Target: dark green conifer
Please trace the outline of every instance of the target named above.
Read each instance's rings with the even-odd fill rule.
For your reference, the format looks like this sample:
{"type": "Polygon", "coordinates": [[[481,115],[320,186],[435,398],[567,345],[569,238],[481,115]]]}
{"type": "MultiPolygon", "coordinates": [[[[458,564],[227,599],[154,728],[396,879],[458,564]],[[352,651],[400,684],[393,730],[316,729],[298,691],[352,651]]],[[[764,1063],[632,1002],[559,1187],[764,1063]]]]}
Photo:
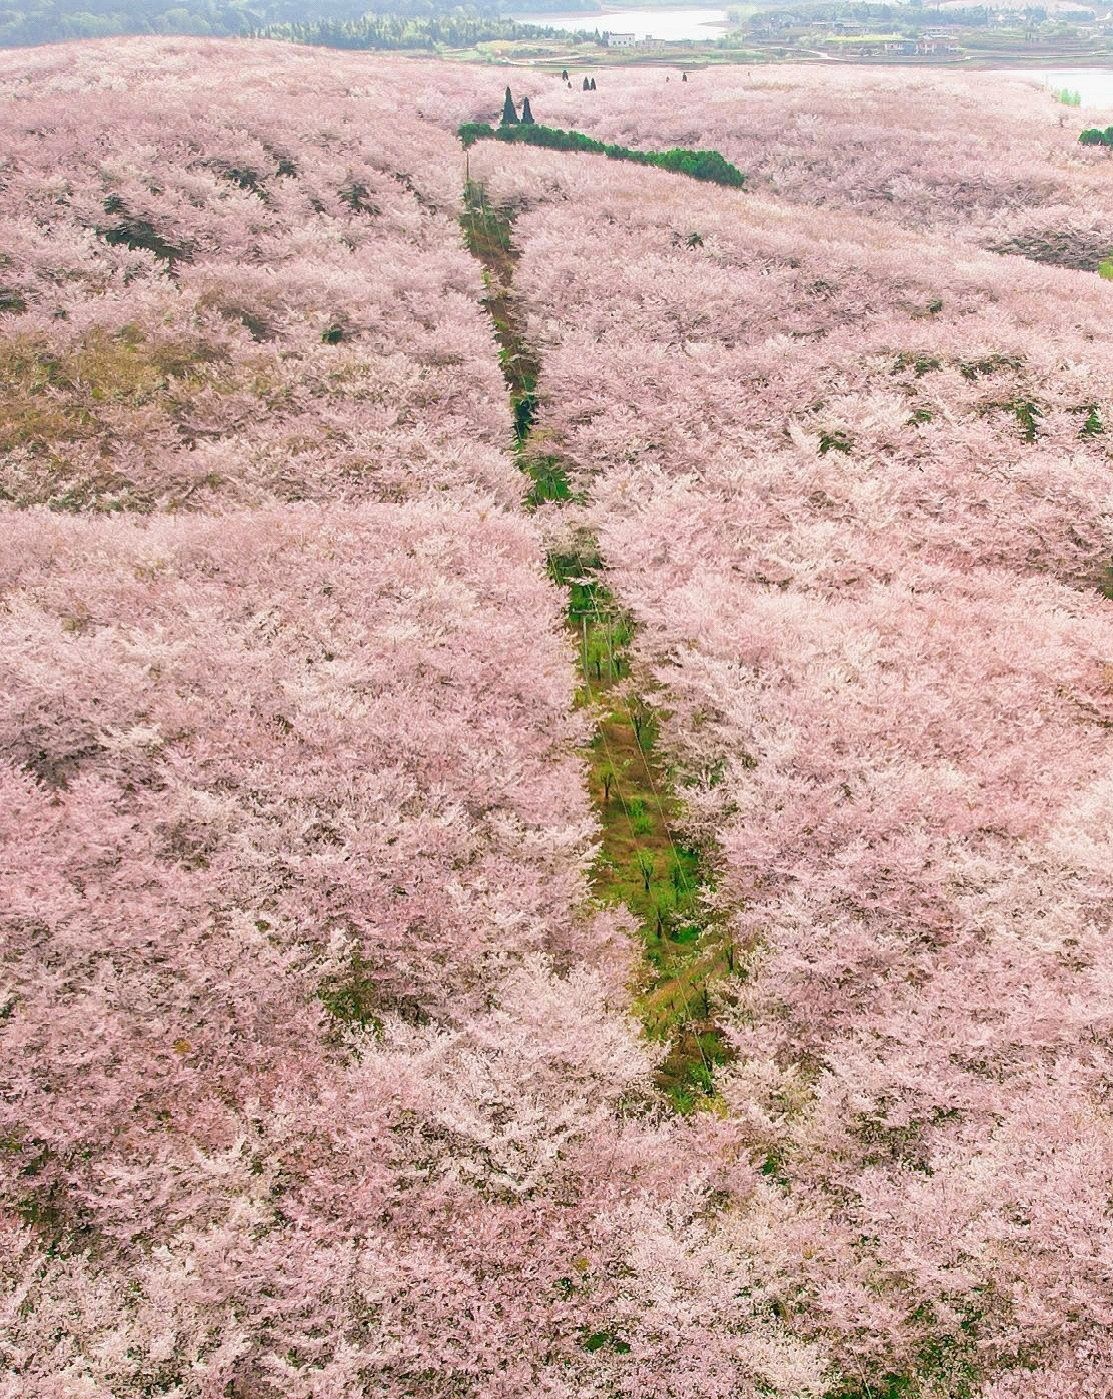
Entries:
{"type": "Polygon", "coordinates": [[[583,81],[582,90],[586,91],[590,90],[589,78],[585,75],[583,81]]]}
{"type": "Polygon", "coordinates": [[[532,113],[528,96],[523,99],[522,111],[520,120],[522,125],[528,125],[535,124],[535,120],[532,113]]]}
{"type": "Polygon", "coordinates": [[[595,92],[596,88],[596,81],[593,76],[590,81],[590,90],[595,92]]]}
{"type": "Polygon", "coordinates": [[[514,102],[512,96],[510,87],[508,85],[505,90],[504,103],[500,125],[503,126],[518,124],[519,120],[514,102]]]}

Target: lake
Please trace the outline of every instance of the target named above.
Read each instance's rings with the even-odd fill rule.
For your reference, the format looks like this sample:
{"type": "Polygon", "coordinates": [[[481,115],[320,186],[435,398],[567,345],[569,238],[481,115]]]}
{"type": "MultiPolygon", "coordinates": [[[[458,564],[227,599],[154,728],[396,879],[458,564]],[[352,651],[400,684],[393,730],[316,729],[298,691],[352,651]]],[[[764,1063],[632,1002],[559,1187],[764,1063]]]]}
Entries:
{"type": "Polygon", "coordinates": [[[1080,93],[1083,107],[1113,108],[1113,68],[1086,68],[1082,69],[1045,69],[993,70],[1013,77],[1026,77],[1051,89],[1068,89],[1080,93]]]}
{"type": "Polygon", "coordinates": [[[661,40],[712,40],[719,37],[728,26],[726,9],[700,8],[676,8],[643,10],[612,10],[566,14],[515,14],[511,17],[519,22],[535,24],[568,31],[585,30],[590,33],[595,30],[632,33],[639,39],[649,35],[661,40]]]}
{"type": "MultiPolygon", "coordinates": [[[[678,7],[657,9],[608,10],[567,14],[513,14],[515,21],[569,31],[614,31],[632,33],[640,39],[649,35],[662,40],[715,40],[729,28],[726,9],[678,7]]],[[[1113,108],[1113,68],[1057,68],[995,69],[990,71],[1025,78],[1052,89],[1066,88],[1080,93],[1083,108],[1113,108]]],[[[945,71],[955,71],[948,65],[945,71]]]]}

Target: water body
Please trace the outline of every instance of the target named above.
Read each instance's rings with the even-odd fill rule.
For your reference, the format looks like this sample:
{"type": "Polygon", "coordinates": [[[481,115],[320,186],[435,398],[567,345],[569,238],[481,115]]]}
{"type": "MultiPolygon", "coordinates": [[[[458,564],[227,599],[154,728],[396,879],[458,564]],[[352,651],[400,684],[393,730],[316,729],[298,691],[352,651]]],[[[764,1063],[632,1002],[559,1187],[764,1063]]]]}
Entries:
{"type": "Polygon", "coordinates": [[[1066,89],[1079,92],[1083,108],[1113,109],[1113,68],[1057,69],[1041,69],[993,70],[1011,76],[1027,78],[1050,89],[1066,89]]]}
{"type": "MultiPolygon", "coordinates": [[[[676,7],[656,9],[606,10],[563,14],[514,13],[514,20],[569,31],[614,31],[634,34],[639,40],[649,35],[656,39],[709,41],[718,38],[730,27],[726,10],[717,8],[676,7]]],[[[1113,109],[1113,67],[1049,68],[995,69],[990,71],[1023,78],[1051,89],[1067,89],[1079,92],[1083,108],[1113,109]]],[[[918,75],[926,71],[918,66],[914,71],[918,75]]]]}
{"type": "Polygon", "coordinates": [[[515,14],[511,17],[519,22],[530,23],[568,31],[584,30],[590,33],[596,30],[632,33],[639,39],[648,36],[662,40],[715,40],[729,27],[726,9],[682,7],[673,9],[627,10],[609,10],[568,14],[515,14]]]}

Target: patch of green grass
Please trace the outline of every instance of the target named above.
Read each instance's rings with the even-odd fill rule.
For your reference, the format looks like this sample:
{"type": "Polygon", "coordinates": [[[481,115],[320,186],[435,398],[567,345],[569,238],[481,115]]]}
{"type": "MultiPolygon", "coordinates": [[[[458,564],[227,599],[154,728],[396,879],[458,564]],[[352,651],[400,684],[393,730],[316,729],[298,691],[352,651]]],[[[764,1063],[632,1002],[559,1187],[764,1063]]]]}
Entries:
{"type": "Polygon", "coordinates": [[[369,965],[358,948],[353,948],[348,965],[343,972],[330,979],[319,988],[318,997],[338,1030],[348,1027],[378,1033],[381,1026],[378,988],[369,965]]]}
{"type": "Polygon", "coordinates": [[[1031,443],[1036,441],[1038,436],[1038,424],[1044,415],[1041,406],[1033,401],[1025,399],[1011,399],[1003,401],[996,401],[985,404],[979,409],[979,413],[990,413],[994,411],[1010,412],[1016,419],[1021,431],[1023,441],[1031,443]]]}
{"type": "Polygon", "coordinates": [[[916,377],[922,377],[928,373],[940,370],[943,366],[941,360],[934,356],[914,354],[910,352],[902,352],[897,355],[894,367],[895,372],[911,368],[916,377]]]}
{"type": "Polygon", "coordinates": [[[957,365],[963,377],[972,381],[1008,369],[1019,370],[1022,366],[1022,362],[1018,357],[994,353],[979,360],[963,361],[957,365]]]}
{"type": "Polygon", "coordinates": [[[876,1382],[857,1382],[830,1392],[826,1399],[910,1399],[914,1392],[913,1382],[908,1376],[892,1373],[888,1373],[879,1377],[876,1382]]]}
{"type": "Polygon", "coordinates": [[[623,1339],[610,1331],[598,1331],[585,1335],[582,1341],[582,1345],[585,1350],[591,1353],[606,1349],[618,1354],[629,1354],[632,1347],[623,1339]]]}
{"type": "Polygon", "coordinates": [[[840,430],[821,433],[818,446],[819,455],[823,456],[832,451],[849,454],[852,448],[852,442],[848,435],[840,430]]]}

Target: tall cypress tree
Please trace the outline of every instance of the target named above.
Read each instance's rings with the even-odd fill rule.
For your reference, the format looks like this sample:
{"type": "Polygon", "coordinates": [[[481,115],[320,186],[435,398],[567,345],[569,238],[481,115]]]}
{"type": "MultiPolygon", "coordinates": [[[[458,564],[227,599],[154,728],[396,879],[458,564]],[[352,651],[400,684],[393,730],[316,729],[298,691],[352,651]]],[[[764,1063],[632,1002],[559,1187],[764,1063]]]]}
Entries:
{"type": "Polygon", "coordinates": [[[504,103],[500,125],[503,126],[518,124],[519,120],[509,85],[505,89],[504,103]]]}
{"type": "Polygon", "coordinates": [[[561,77],[562,81],[567,82],[569,81],[569,75],[566,68],[562,70],[561,77]]]}
{"type": "Polygon", "coordinates": [[[535,124],[535,120],[532,113],[528,96],[523,99],[521,118],[521,124],[526,125],[535,124]]]}
{"type": "Polygon", "coordinates": [[[590,81],[590,91],[596,91],[596,81],[593,76],[590,81]]]}
{"type": "Polygon", "coordinates": [[[583,82],[582,90],[586,91],[590,90],[589,78],[585,75],[583,82]]]}

